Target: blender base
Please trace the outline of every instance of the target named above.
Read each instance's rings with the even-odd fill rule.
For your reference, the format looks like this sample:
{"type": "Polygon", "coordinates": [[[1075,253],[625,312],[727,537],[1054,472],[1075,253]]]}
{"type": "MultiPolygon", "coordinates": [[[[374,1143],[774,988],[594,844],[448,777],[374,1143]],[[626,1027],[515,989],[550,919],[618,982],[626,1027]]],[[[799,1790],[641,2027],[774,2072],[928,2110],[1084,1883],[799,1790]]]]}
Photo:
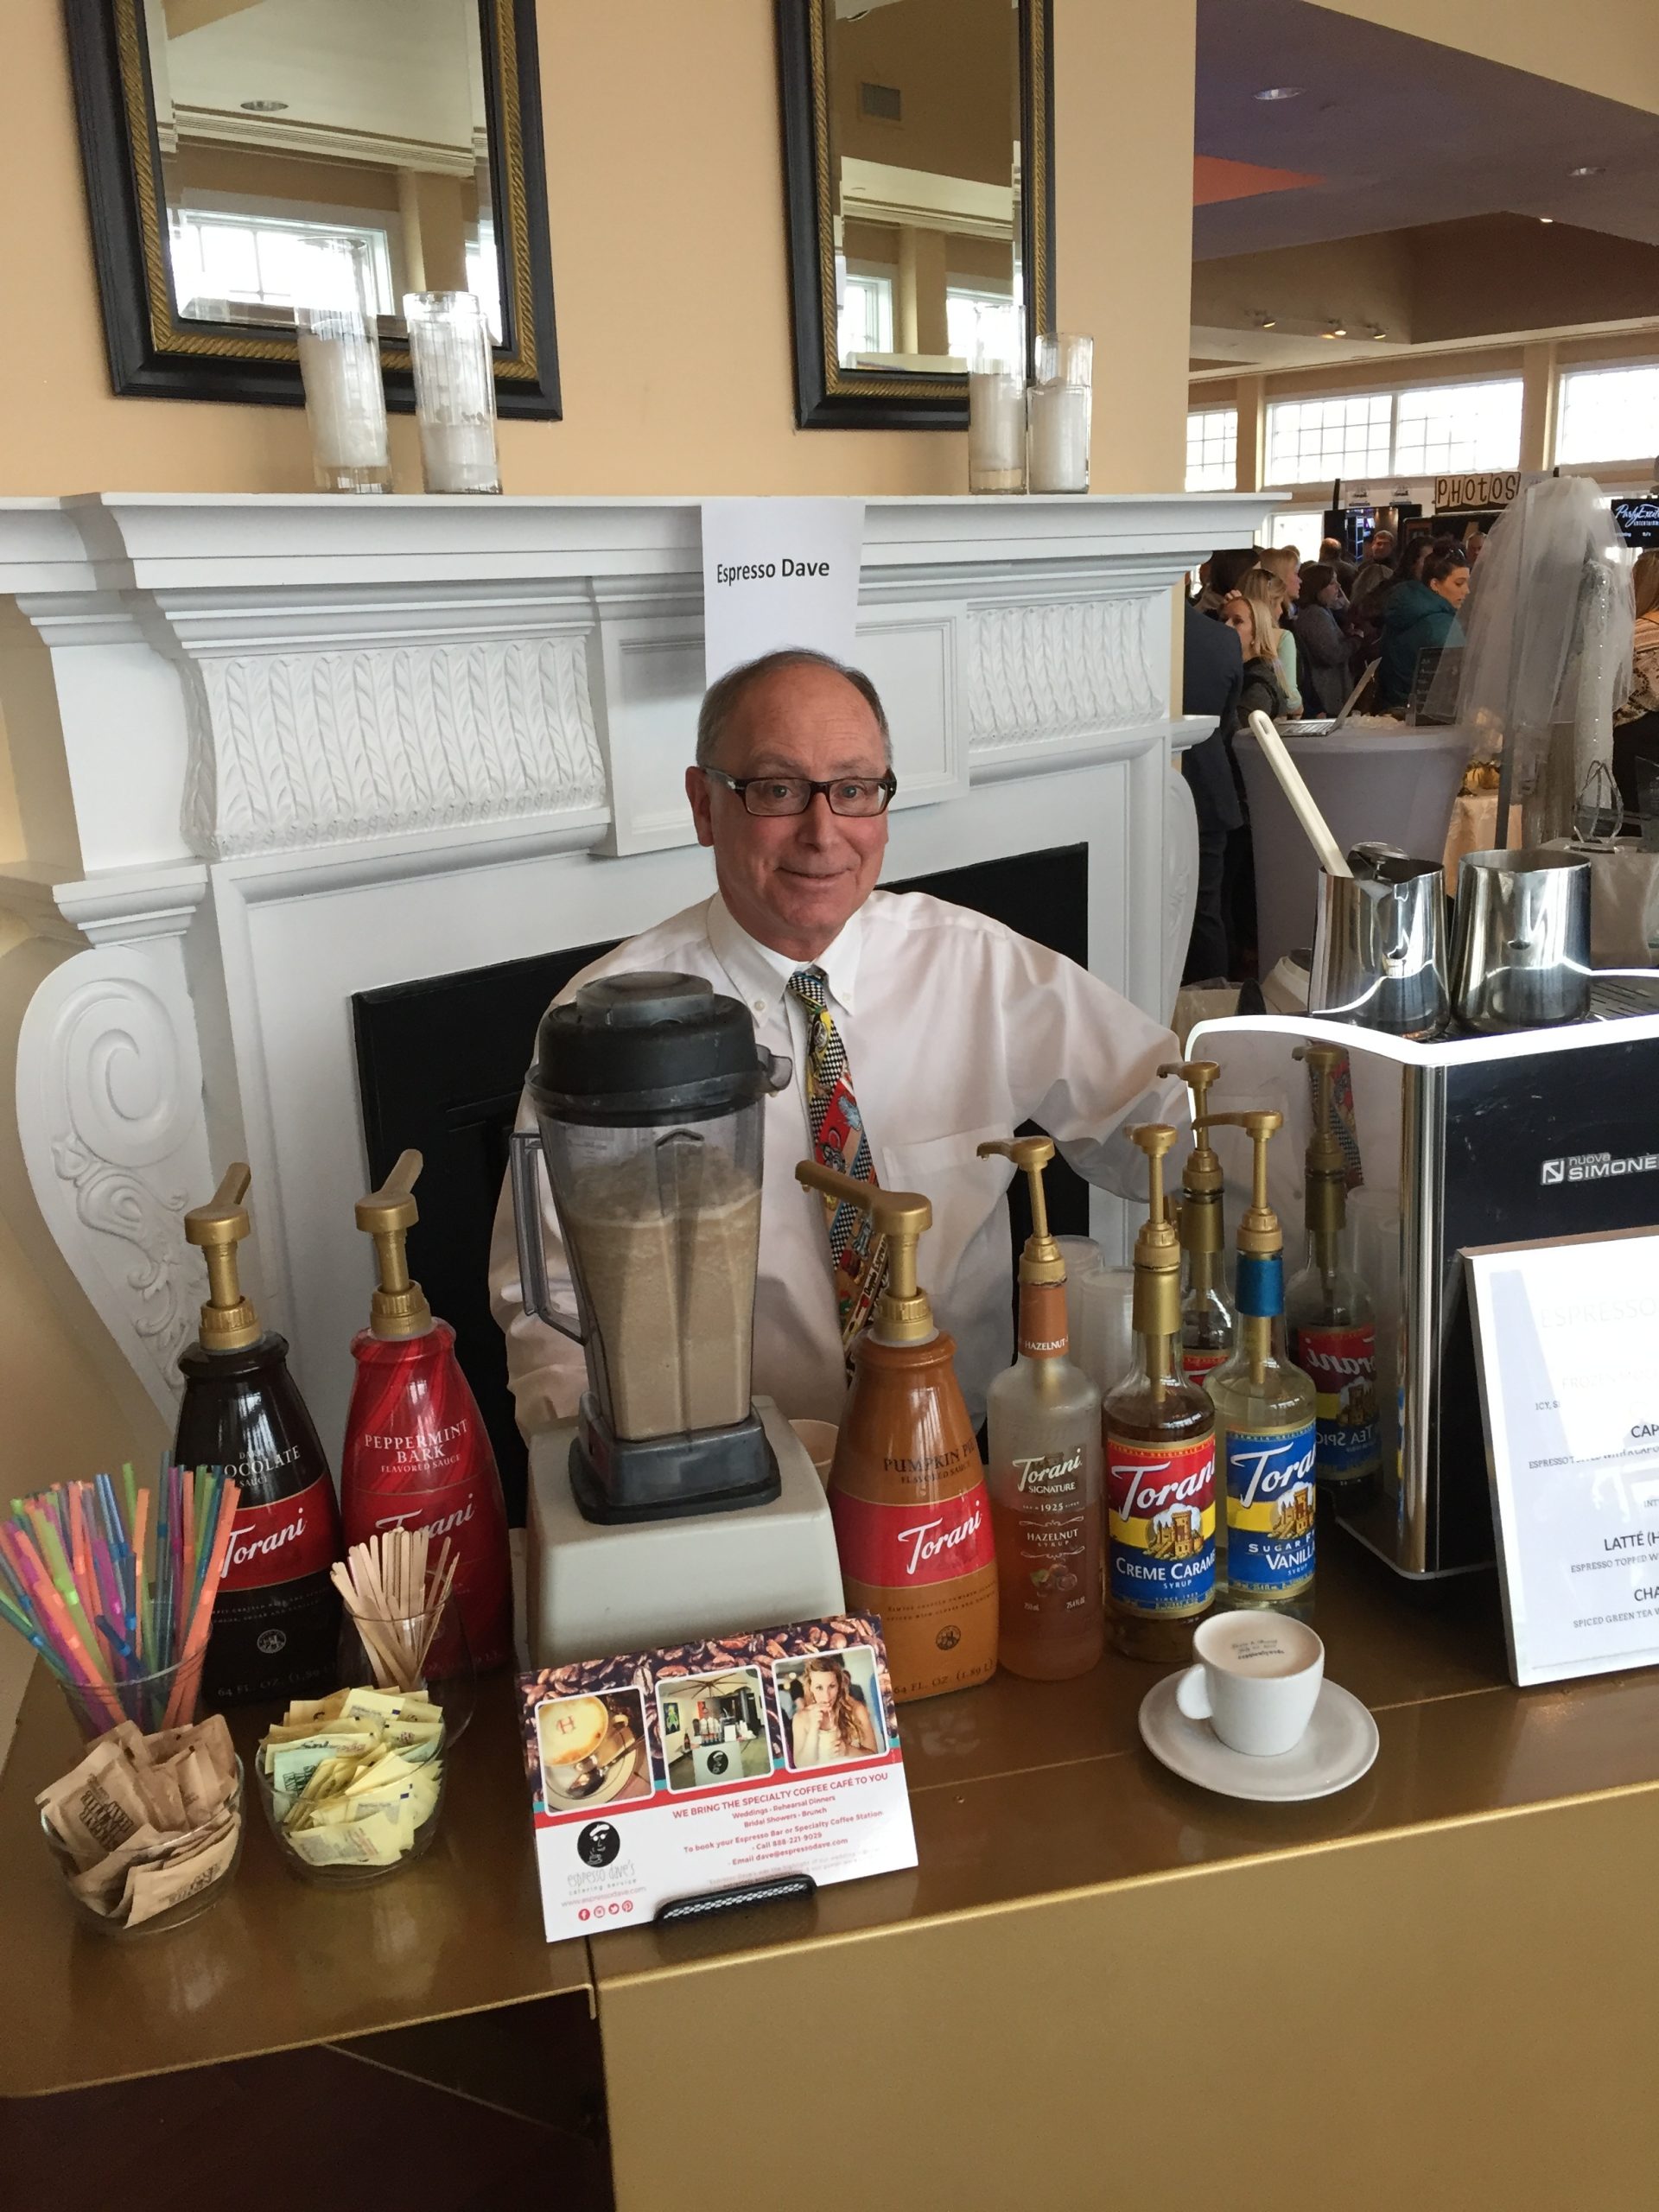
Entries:
{"type": "Polygon", "coordinates": [[[844,1610],[844,1595],[829,1503],[809,1455],[773,1402],[761,1396],[753,1407],[777,1465],[781,1487],[774,1500],[740,1510],[609,1525],[584,1518],[573,1495],[569,1469],[577,1423],[564,1423],[531,1440],[527,1541],[526,1631],[531,1666],[543,1668],[830,1616],[844,1610]]]}

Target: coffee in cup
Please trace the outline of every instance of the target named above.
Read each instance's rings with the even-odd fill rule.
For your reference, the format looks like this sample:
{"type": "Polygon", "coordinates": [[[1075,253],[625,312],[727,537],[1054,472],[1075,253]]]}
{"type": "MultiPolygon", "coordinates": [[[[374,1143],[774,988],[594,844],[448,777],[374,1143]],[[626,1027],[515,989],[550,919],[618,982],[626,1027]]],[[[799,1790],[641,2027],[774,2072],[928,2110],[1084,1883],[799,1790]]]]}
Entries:
{"type": "Polygon", "coordinates": [[[1201,1623],[1193,1637],[1196,1663],[1177,1681],[1175,1702],[1186,1719],[1208,1721],[1217,1737],[1236,1752],[1252,1757],[1276,1757],[1293,1750],[1307,1730],[1323,1681],[1324,1646],[1315,1631],[1294,1618],[1269,1612],[1241,1611],[1215,1615],[1201,1623]]]}

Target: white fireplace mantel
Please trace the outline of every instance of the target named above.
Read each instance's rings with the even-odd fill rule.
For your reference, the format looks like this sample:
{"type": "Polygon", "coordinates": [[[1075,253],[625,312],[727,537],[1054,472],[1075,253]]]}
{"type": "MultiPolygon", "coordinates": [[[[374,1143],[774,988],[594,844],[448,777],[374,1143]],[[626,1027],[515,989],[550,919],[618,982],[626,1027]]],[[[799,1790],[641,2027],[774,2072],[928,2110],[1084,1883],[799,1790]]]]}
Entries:
{"type": "MultiPolygon", "coordinates": [[[[168,1414],[204,1283],[180,1220],[233,1156],[254,1166],[251,1283],[268,1321],[284,1331],[327,1442],[338,1440],[369,1280],[351,1211],[365,1175],[349,1007],[356,991],[628,933],[707,893],[712,878],[691,834],[682,784],[702,677],[700,511],[696,501],[109,495],[0,502],[0,591],[20,612],[0,633],[0,702],[23,815],[24,852],[0,863],[0,897],[57,945],[29,995],[16,1039],[18,1135],[41,1223],[109,1333],[106,1345],[168,1414]]],[[[1173,583],[1214,546],[1249,542],[1273,503],[1257,495],[870,500],[867,505],[858,648],[889,709],[899,779],[888,867],[895,876],[1083,841],[1090,847],[1090,965],[1143,1005],[1167,1013],[1166,805],[1171,753],[1205,729],[1171,714],[1173,583]]]]}

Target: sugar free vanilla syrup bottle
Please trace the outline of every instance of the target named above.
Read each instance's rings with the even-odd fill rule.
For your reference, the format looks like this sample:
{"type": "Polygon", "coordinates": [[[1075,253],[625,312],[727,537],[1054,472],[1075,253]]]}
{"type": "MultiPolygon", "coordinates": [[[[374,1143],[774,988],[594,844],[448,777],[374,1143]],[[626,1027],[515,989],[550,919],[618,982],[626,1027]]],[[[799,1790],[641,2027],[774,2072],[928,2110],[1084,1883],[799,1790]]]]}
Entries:
{"type": "Polygon", "coordinates": [[[1174,1664],[1190,1656],[1192,1630],[1214,1603],[1216,1568],[1215,1414],[1203,1387],[1185,1374],[1180,1364],[1180,1252],[1174,1223],[1166,1216],[1162,1161],[1177,1139],[1173,1128],[1150,1123],[1130,1133],[1148,1160],[1150,1205],[1135,1248],[1134,1321],[1137,1366],[1106,1399],[1103,1409],[1108,1511],[1107,1593],[1111,1637],[1116,1649],[1130,1656],[1174,1664]]]}
{"type": "Polygon", "coordinates": [[[1252,1199],[1238,1229],[1237,1347],[1229,1360],[1205,1378],[1217,1422],[1217,1510],[1227,1521],[1225,1588],[1217,1600],[1230,1608],[1279,1611],[1307,1619],[1313,1611],[1315,1563],[1315,1395],[1313,1383],[1286,1357],[1281,1230],[1268,1202],[1267,1145],[1284,1118],[1275,1111],[1249,1111],[1214,1118],[1244,1128],[1254,1147],[1252,1199]]]}
{"type": "Polygon", "coordinates": [[[936,1328],[927,1298],[917,1283],[917,1241],[931,1223],[931,1203],[920,1193],[890,1192],[804,1161],[795,1171],[802,1184],[868,1211],[887,1248],[887,1275],[868,1328],[855,1343],[853,1377],[841,1424],[829,1488],[848,1605],[881,1618],[895,1697],[901,1703],[982,1683],[996,1671],[998,1631],[997,1574],[982,1462],[954,1368],[955,1340],[936,1328]]]}
{"type": "Polygon", "coordinates": [[[1306,1154],[1305,1201],[1307,1238],[1306,1263],[1288,1284],[1286,1309],[1292,1359],[1313,1380],[1318,1397],[1317,1471],[1319,1499],[1339,1511],[1367,1493],[1381,1475],[1381,1443],[1376,1392],[1376,1334],[1370,1294],[1344,1258],[1347,1184],[1345,1162],[1332,1122],[1332,1078],[1344,1055],[1337,1046],[1313,1046],[1299,1048],[1295,1057],[1305,1058],[1314,1077],[1314,1127],[1306,1154]]]}
{"type": "Polygon", "coordinates": [[[1223,1206],[1224,1178],[1221,1163],[1208,1138],[1208,1092],[1222,1071],[1216,1062],[1166,1063],[1157,1071],[1161,1077],[1178,1073],[1188,1084],[1193,1097],[1194,1144],[1183,1169],[1179,1235],[1183,1262],[1181,1319],[1181,1364],[1185,1374],[1199,1382],[1230,1357],[1235,1342],[1235,1314],[1227,1297],[1224,1263],[1225,1236],[1223,1206]]]}
{"type": "Polygon", "coordinates": [[[1029,1177],[1033,1230],[1020,1257],[1016,1363],[992,1380],[988,1402],[988,1478],[1000,1597],[999,1658],[1006,1670],[1035,1680],[1060,1680],[1088,1672],[1103,1650],[1100,1393],[1069,1357],[1065,1260],[1048,1230],[1042,1172],[1055,1153],[1052,1139],[1033,1136],[981,1144],[979,1153],[1007,1156],[1029,1177]]]}
{"type": "Polygon", "coordinates": [[[264,1329],[239,1286],[237,1247],[251,1229],[244,1201],[251,1178],[247,1165],[236,1162],[227,1172],[213,1199],[185,1214],[185,1236],[204,1252],[210,1280],[210,1300],[201,1308],[200,1338],[179,1357],[186,1383],[174,1446],[175,1463],[188,1468],[216,1465],[238,1484],[240,1494],[222,1582],[215,1602],[203,1673],[203,1695],[213,1707],[326,1694],[337,1685],[340,1604],[329,1572],[340,1550],[334,1480],[312,1420],[288,1369],[286,1339],[264,1329]]]}
{"type": "Polygon", "coordinates": [[[404,1238],[419,1217],[412,1190],[423,1163],[417,1151],[403,1153],[386,1183],[356,1205],[357,1226],[374,1238],[379,1282],[372,1300],[371,1323],[351,1344],[357,1370],[348,1415],[342,1464],[341,1511],[347,1546],[394,1528],[427,1531],[433,1559],[447,1541],[457,1562],[454,1590],[474,1664],[480,1670],[506,1662],[512,1652],[512,1590],[505,1516],[499,1472],[477,1403],[455,1357],[454,1329],[436,1318],[408,1270],[404,1238]]]}

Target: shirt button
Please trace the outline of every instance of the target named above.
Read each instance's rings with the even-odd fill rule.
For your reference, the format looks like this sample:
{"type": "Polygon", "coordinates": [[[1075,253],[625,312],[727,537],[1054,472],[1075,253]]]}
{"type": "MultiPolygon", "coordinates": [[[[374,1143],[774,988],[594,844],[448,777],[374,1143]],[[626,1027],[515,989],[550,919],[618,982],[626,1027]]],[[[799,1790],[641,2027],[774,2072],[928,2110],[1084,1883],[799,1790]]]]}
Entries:
{"type": "Polygon", "coordinates": [[[758,1015],[763,1014],[767,1011],[766,1001],[758,1000],[753,1002],[753,1012],[758,1015]]]}

